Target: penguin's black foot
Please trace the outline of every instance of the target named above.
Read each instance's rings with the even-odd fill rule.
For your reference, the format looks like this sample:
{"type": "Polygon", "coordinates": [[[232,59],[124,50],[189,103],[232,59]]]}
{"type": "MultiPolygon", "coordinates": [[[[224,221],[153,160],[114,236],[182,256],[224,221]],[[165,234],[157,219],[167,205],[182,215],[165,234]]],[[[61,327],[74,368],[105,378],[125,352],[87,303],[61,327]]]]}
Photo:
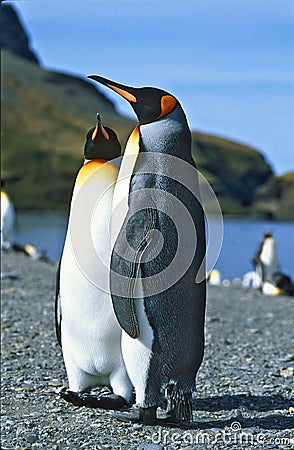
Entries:
{"type": "Polygon", "coordinates": [[[144,408],[139,407],[139,419],[142,424],[148,425],[152,425],[156,423],[157,421],[156,413],[157,409],[157,406],[152,406],[154,407],[144,408]]]}
{"type": "Polygon", "coordinates": [[[151,407],[149,408],[132,408],[127,411],[115,412],[111,414],[112,417],[120,421],[124,422],[139,423],[145,425],[159,425],[164,427],[168,427],[187,428],[191,425],[191,421],[186,421],[180,420],[173,415],[168,415],[163,410],[162,413],[159,412],[158,416],[156,415],[157,407],[151,407]]]}
{"type": "Polygon", "coordinates": [[[125,422],[140,423],[146,425],[155,425],[158,423],[156,415],[157,406],[153,406],[155,407],[143,408],[135,408],[131,410],[118,413],[113,413],[112,416],[118,420],[121,421],[125,422]]]}
{"type": "Polygon", "coordinates": [[[110,409],[118,410],[122,408],[127,405],[126,400],[122,397],[118,395],[112,393],[108,390],[101,393],[89,392],[74,392],[68,389],[64,388],[60,391],[60,396],[65,400],[75,406],[83,407],[82,406],[93,408],[110,409]]]}

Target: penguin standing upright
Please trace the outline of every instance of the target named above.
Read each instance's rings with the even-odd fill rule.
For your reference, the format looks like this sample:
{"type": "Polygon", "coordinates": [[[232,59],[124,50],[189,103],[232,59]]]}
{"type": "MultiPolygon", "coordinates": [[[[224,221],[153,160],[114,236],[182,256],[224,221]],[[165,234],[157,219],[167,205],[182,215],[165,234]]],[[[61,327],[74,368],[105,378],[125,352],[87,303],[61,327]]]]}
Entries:
{"type": "Polygon", "coordinates": [[[97,126],[88,132],[84,151],[85,161],[77,176],[73,192],[66,238],[57,276],[56,297],[56,330],[59,343],[61,345],[69,383],[69,389],[63,389],[60,394],[64,399],[76,405],[116,409],[129,403],[132,397],[132,385],[126,371],[121,352],[121,330],[114,313],[110,294],[105,287],[103,264],[106,268],[106,279],[110,262],[110,242],[108,230],[112,206],[112,196],[118,170],[109,160],[120,156],[121,148],[114,131],[102,125],[101,117],[97,114],[97,126]],[[91,234],[93,242],[93,252],[89,251],[85,238],[91,234]],[[90,390],[99,386],[108,387],[97,394],[90,390]],[[94,201],[88,201],[91,196],[94,201]]]}
{"type": "Polygon", "coordinates": [[[11,241],[13,236],[15,223],[15,212],[13,204],[10,198],[4,189],[7,182],[15,179],[13,178],[2,178],[1,181],[1,249],[5,250],[9,250],[11,247],[11,241]]]}
{"type": "MultiPolygon", "coordinates": [[[[126,188],[124,180],[128,180],[127,192],[128,203],[123,222],[120,228],[114,232],[115,240],[111,260],[110,287],[116,315],[123,329],[122,346],[125,363],[136,392],[136,402],[139,406],[139,418],[130,414],[130,419],[149,424],[157,423],[156,411],[162,400],[164,389],[168,402],[168,421],[192,420],[191,394],[195,387],[195,378],[203,358],[204,344],[204,323],[206,292],[205,271],[205,231],[203,210],[199,200],[197,172],[191,154],[191,135],[183,108],[173,95],[156,88],[134,88],[92,74],[90,78],[114,90],[131,104],[139,120],[139,124],[132,133],[126,147],[121,168],[122,188],[126,188]]],[[[117,209],[124,200],[117,182],[118,198],[117,209]]]]}
{"type": "Polygon", "coordinates": [[[255,266],[256,276],[258,281],[256,286],[262,288],[264,283],[267,282],[273,283],[273,278],[274,274],[278,271],[278,265],[276,244],[271,231],[266,231],[263,235],[263,239],[253,259],[253,263],[255,266]]]}

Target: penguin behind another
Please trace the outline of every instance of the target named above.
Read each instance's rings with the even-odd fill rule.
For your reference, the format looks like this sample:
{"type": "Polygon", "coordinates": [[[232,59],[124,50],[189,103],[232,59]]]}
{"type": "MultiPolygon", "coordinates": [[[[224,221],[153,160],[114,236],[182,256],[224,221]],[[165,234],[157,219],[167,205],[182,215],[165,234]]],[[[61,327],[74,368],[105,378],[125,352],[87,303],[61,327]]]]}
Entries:
{"type": "Polygon", "coordinates": [[[108,231],[112,205],[112,196],[118,170],[109,160],[119,157],[121,153],[120,144],[114,131],[104,126],[98,114],[96,127],[88,131],[84,151],[85,162],[77,176],[72,197],[67,233],[57,275],[56,298],[56,329],[57,337],[62,350],[70,389],[63,389],[60,396],[77,406],[85,406],[117,409],[129,403],[132,397],[132,385],[126,371],[121,351],[121,329],[114,314],[110,294],[100,286],[105,284],[99,269],[99,259],[102,254],[106,265],[110,265],[110,243],[108,231]],[[83,237],[91,232],[95,251],[91,253],[83,248],[83,237]],[[107,386],[109,392],[95,393],[91,389],[107,386]],[[96,205],[89,205],[88,200],[89,194],[99,201],[96,205]],[[77,226],[78,244],[73,240],[73,226],[77,226]],[[90,279],[86,268],[93,268],[94,277],[90,279]],[[86,256],[86,267],[81,263],[83,256],[86,256]],[[91,218],[91,229],[88,224],[87,217],[91,218]]]}
{"type": "MultiPolygon", "coordinates": [[[[192,417],[191,398],[197,372],[202,361],[204,348],[204,321],[206,294],[205,267],[205,233],[203,209],[195,192],[199,192],[197,173],[191,153],[191,134],[183,109],[174,96],[165,91],[155,88],[135,88],[123,85],[93,74],[90,78],[112,89],[128,101],[137,115],[139,123],[128,140],[119,174],[125,175],[124,169],[128,170],[128,157],[134,158],[129,168],[134,170],[129,175],[129,184],[126,193],[128,197],[128,208],[122,227],[116,231],[114,247],[111,260],[111,292],[116,315],[123,329],[122,346],[125,363],[136,392],[136,402],[139,406],[139,417],[126,413],[124,418],[149,424],[157,423],[156,411],[162,400],[164,388],[168,402],[167,421],[190,421],[192,417]],[[162,248],[153,259],[152,251],[158,242],[163,242],[162,248]],[[178,260],[170,279],[167,274],[174,260],[178,260]],[[133,247],[132,258],[127,258],[128,247],[133,247]],[[177,179],[177,175],[189,184],[189,188],[177,179]],[[185,230],[179,238],[178,230],[185,230]],[[130,282],[122,284],[126,278],[130,282]]],[[[119,181],[115,188],[119,191],[119,181]]]]}

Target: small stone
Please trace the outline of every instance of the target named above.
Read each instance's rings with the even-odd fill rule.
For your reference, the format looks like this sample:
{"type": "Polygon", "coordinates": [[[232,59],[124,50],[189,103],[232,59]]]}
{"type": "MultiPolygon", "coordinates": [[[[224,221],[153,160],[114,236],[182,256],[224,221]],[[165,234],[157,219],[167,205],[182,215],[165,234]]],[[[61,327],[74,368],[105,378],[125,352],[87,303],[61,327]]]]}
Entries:
{"type": "Polygon", "coordinates": [[[136,449],[139,450],[164,450],[164,447],[162,445],[156,444],[142,444],[136,449]]]}
{"type": "Polygon", "coordinates": [[[288,367],[290,368],[283,369],[281,370],[281,374],[286,377],[290,377],[293,376],[294,368],[292,367],[288,367]]]}
{"type": "Polygon", "coordinates": [[[34,434],[29,434],[26,436],[26,440],[27,442],[32,444],[38,441],[38,437],[34,434]]]}
{"type": "Polygon", "coordinates": [[[141,429],[142,428],[142,424],[134,423],[136,424],[133,424],[132,428],[135,430],[141,429]]]}
{"type": "Polygon", "coordinates": [[[54,387],[58,387],[63,386],[63,383],[59,381],[55,380],[53,380],[49,382],[48,385],[54,387]]]}
{"type": "Polygon", "coordinates": [[[31,388],[27,386],[23,386],[21,387],[16,387],[14,390],[18,392],[21,391],[29,391],[30,389],[31,388]]]}
{"type": "Polygon", "coordinates": [[[83,449],[87,447],[88,446],[90,446],[88,445],[92,443],[89,441],[86,442],[81,445],[81,449],[83,449]]]}
{"type": "Polygon", "coordinates": [[[4,426],[8,426],[9,427],[13,426],[15,422],[12,420],[7,420],[4,424],[4,426]]]}

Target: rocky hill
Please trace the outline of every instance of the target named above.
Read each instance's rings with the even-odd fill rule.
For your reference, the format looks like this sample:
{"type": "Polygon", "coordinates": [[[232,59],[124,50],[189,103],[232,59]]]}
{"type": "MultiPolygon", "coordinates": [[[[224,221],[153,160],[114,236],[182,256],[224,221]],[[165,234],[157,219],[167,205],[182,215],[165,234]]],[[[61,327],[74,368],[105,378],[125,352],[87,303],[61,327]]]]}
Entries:
{"type": "Polygon", "coordinates": [[[261,153],[252,148],[242,144],[222,138],[211,135],[193,132],[193,154],[202,173],[210,183],[221,205],[222,209],[225,214],[242,214],[250,211],[250,206],[253,203],[257,189],[273,175],[272,169],[261,153]]]}
{"type": "MultiPolygon", "coordinates": [[[[28,36],[12,7],[1,3],[2,85],[2,175],[16,175],[20,177],[19,181],[8,187],[17,208],[33,209],[46,208],[67,208],[75,175],[82,161],[85,134],[95,123],[96,111],[101,113],[104,123],[117,131],[123,148],[135,122],[119,114],[110,100],[100,92],[98,88],[85,79],[59,72],[48,71],[39,65],[39,59],[30,48],[28,36]]],[[[260,187],[274,176],[273,171],[261,153],[250,147],[218,137],[193,131],[193,153],[199,169],[211,184],[217,195],[224,213],[229,214],[240,214],[250,212],[255,202],[260,187]]],[[[257,210],[253,210],[268,214],[265,209],[257,210]]]]}
{"type": "Polygon", "coordinates": [[[36,63],[39,62],[38,58],[34,52],[30,48],[29,38],[22,25],[15,11],[12,6],[5,4],[1,2],[0,27],[1,31],[0,35],[1,49],[5,48],[10,50],[17,55],[27,59],[36,63]]]}
{"type": "Polygon", "coordinates": [[[255,200],[252,206],[252,210],[258,213],[265,214],[269,217],[278,218],[281,220],[289,220],[294,221],[294,172],[289,172],[281,176],[271,176],[266,183],[258,188],[255,196],[255,200]]]}

